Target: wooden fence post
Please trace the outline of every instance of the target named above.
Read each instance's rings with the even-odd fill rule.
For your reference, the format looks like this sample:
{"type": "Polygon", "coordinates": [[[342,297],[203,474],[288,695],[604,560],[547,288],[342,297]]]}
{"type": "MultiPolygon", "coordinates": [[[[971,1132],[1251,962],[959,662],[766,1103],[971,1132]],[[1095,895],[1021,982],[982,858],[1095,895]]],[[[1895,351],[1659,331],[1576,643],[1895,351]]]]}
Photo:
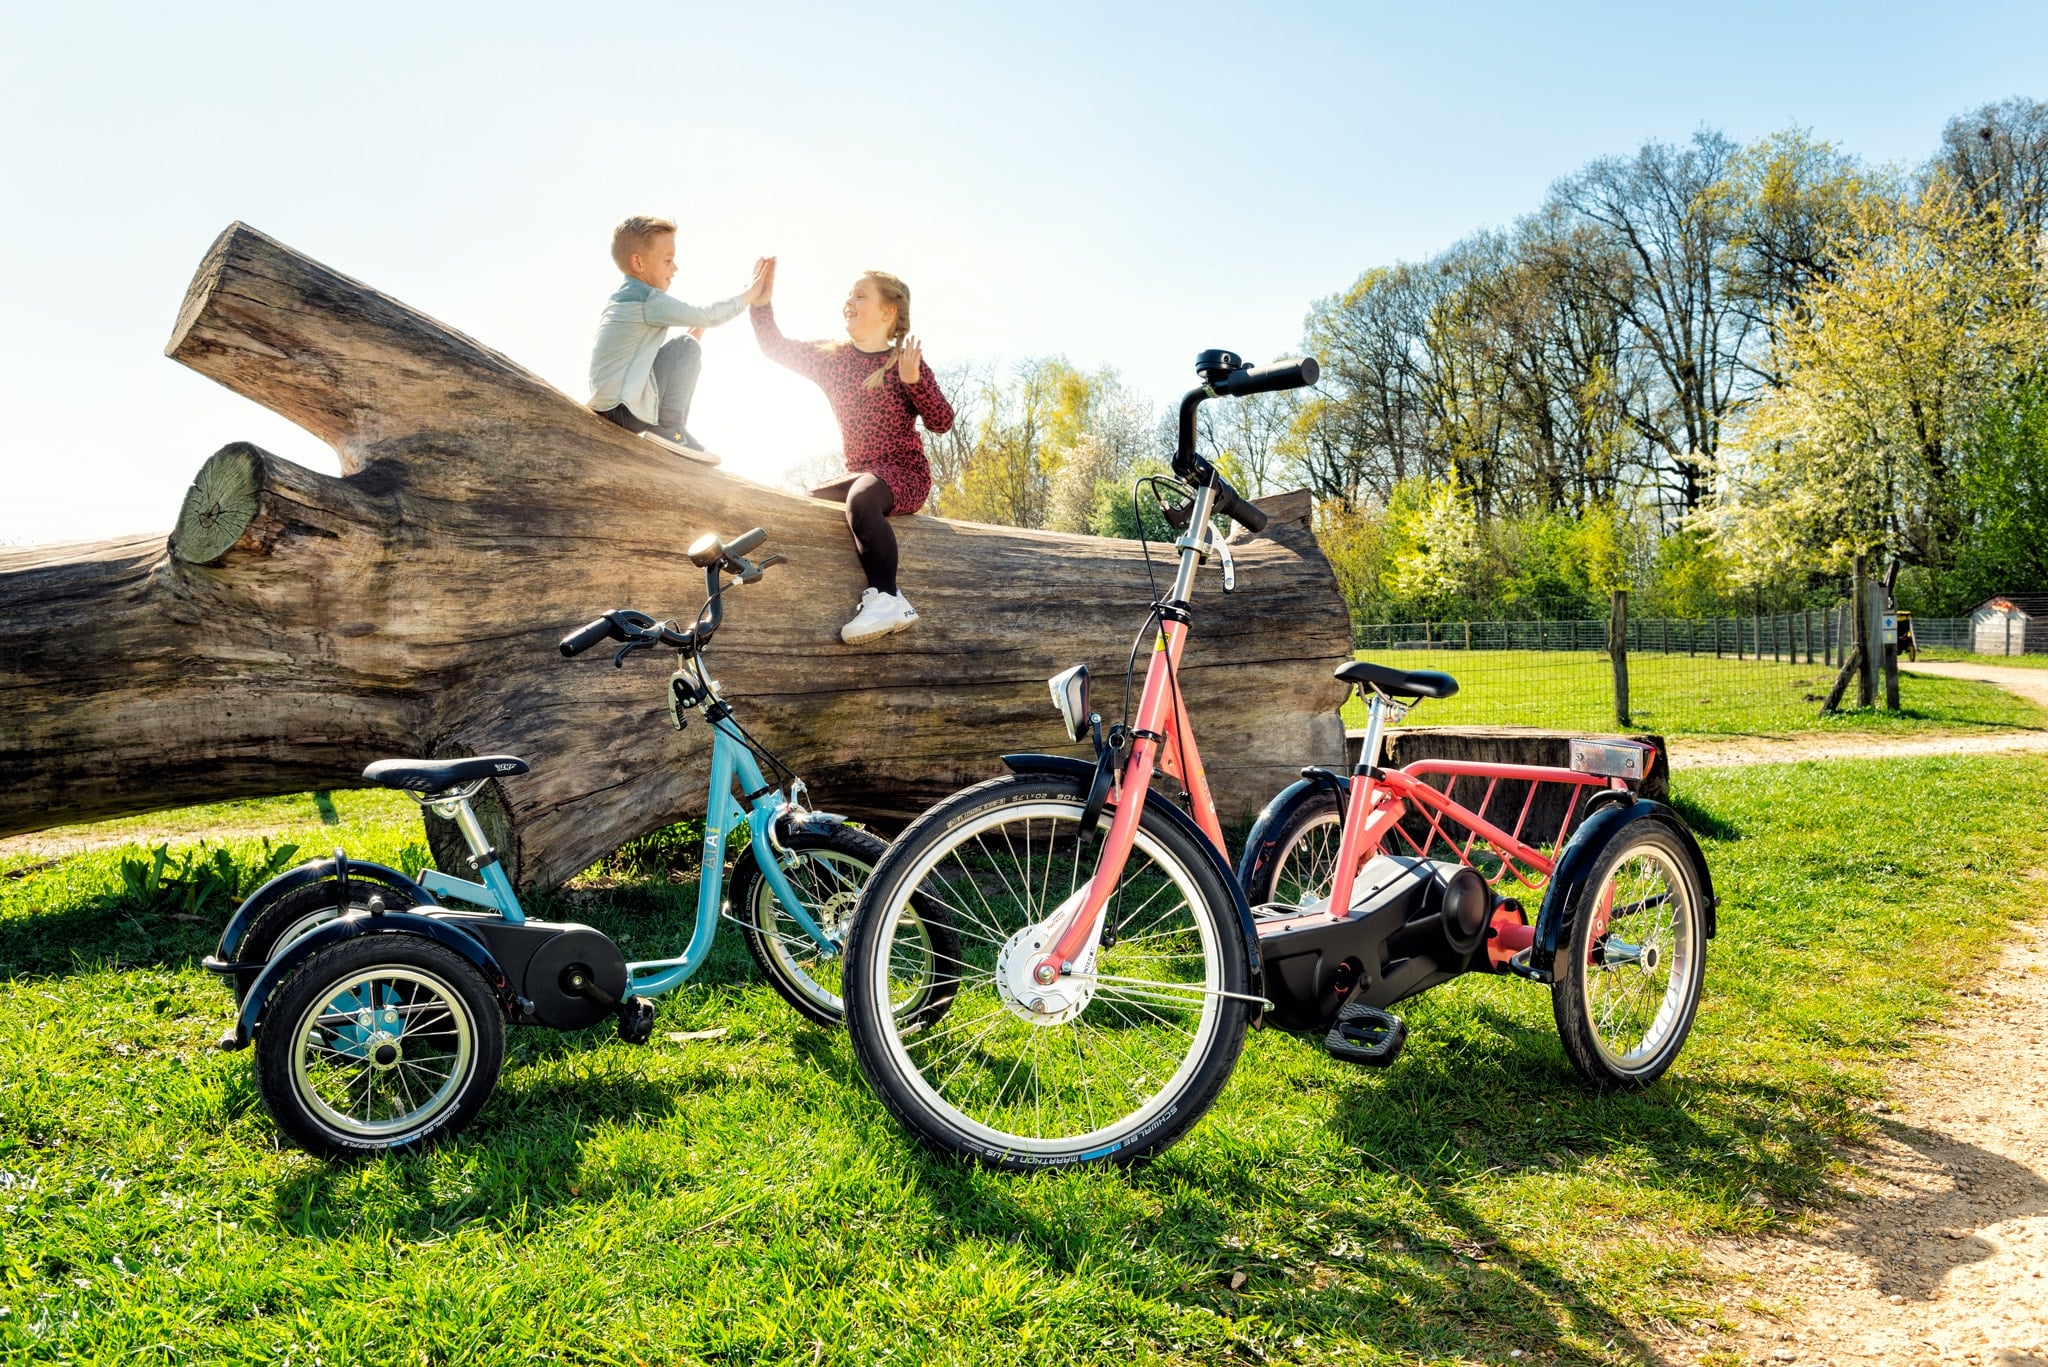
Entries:
{"type": "Polygon", "coordinates": [[[1861,666],[1858,676],[1858,707],[1872,707],[1876,704],[1880,659],[1881,619],[1875,615],[1876,596],[1868,577],[1866,556],[1858,553],[1853,562],[1853,602],[1856,614],[1855,639],[1860,651],[1861,666]]]}
{"type": "Polygon", "coordinates": [[[1630,727],[1629,681],[1627,659],[1628,609],[1628,589],[1617,588],[1611,591],[1611,602],[1609,632],[1609,649],[1613,672],[1615,713],[1617,725],[1622,728],[1630,727]]]}

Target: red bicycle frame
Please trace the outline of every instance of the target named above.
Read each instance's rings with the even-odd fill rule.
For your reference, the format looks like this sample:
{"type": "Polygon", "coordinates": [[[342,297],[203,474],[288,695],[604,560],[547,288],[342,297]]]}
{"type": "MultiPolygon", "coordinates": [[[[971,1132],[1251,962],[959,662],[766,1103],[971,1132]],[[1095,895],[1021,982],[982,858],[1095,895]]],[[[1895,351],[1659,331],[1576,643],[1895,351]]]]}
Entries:
{"type": "Polygon", "coordinates": [[[1161,622],[1132,729],[1132,751],[1113,792],[1117,808],[1097,866],[1061,931],[1033,971],[1040,983],[1051,984],[1080,957],[1093,938],[1103,909],[1123,872],[1156,768],[1176,779],[1189,796],[1195,820],[1220,853],[1226,849],[1223,833],[1192,731],[1185,722],[1186,707],[1177,680],[1188,631],[1187,605],[1196,568],[1215,543],[1212,523],[1213,489],[1205,483],[1196,488],[1186,535],[1179,543],[1180,561],[1173,590],[1161,608],[1161,622]]]}
{"type": "MultiPolygon", "coordinates": [[[[1379,769],[1376,756],[1386,727],[1407,710],[1377,690],[1368,698],[1368,728],[1350,791],[1327,910],[1334,919],[1348,915],[1354,877],[1365,862],[1399,840],[1423,857],[1442,842],[1466,865],[1482,839],[1501,857],[1505,872],[1530,890],[1539,890],[1555,866],[1526,830],[1540,784],[1563,783],[1573,788],[1563,816],[1547,842],[1554,850],[1564,844],[1587,788],[1625,788],[1620,777],[1553,767],[1426,759],[1399,769],[1379,769]],[[1527,791],[1511,829],[1490,818],[1488,811],[1503,781],[1527,783],[1527,791]],[[1461,804],[1450,795],[1465,778],[1487,783],[1476,809],[1461,804]],[[1412,809],[1429,819],[1424,838],[1418,841],[1401,824],[1412,809]],[[1446,821],[1466,831],[1462,843],[1444,828],[1446,821]],[[1449,780],[1441,791],[1424,780],[1439,774],[1449,780]]],[[[1126,863],[1156,768],[1178,781],[1188,798],[1194,819],[1227,861],[1228,851],[1177,679],[1189,627],[1186,606],[1195,569],[1214,544],[1209,487],[1198,487],[1173,592],[1161,608],[1161,623],[1132,730],[1132,752],[1113,793],[1117,808],[1096,869],[1034,974],[1049,985],[1083,954],[1126,863]]],[[[1525,936],[1501,930],[1488,952],[1506,955],[1526,946],[1525,936]]]]}

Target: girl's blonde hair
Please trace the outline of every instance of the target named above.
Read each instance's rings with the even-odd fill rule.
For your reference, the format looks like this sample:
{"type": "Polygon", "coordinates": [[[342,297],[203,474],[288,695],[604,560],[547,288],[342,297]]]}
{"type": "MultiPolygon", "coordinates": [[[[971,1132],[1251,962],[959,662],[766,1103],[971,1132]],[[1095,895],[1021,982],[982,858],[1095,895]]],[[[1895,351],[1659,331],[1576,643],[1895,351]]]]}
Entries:
{"type": "Polygon", "coordinates": [[[859,278],[874,282],[882,304],[895,310],[896,318],[885,363],[864,381],[864,387],[872,389],[882,386],[889,368],[897,363],[902,345],[910,330],[910,289],[900,278],[888,272],[868,270],[859,278]]]}

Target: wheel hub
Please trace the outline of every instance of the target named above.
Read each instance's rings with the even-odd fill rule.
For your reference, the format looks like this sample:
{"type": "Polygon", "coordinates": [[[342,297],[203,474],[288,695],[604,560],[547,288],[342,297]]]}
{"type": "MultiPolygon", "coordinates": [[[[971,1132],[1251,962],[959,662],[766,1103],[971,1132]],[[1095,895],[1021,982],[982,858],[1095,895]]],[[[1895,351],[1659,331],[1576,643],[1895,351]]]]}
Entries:
{"type": "Polygon", "coordinates": [[[388,1071],[398,1066],[404,1059],[403,1037],[404,1021],[399,1011],[388,1006],[383,1008],[362,1007],[352,1012],[346,1025],[332,1031],[330,1045],[337,1053],[364,1060],[379,1071],[388,1071]]]}
{"type": "Polygon", "coordinates": [[[859,902],[859,892],[843,890],[836,893],[818,909],[815,914],[820,929],[836,944],[843,946],[859,902]]]}
{"type": "Polygon", "coordinates": [[[999,999],[1009,1013],[1035,1026],[1048,1027],[1064,1024],[1080,1015],[1094,995],[1093,969],[1101,934],[1101,923],[1077,961],[1063,970],[1043,961],[1047,950],[1056,941],[1069,913],[1080,904],[1086,893],[1085,884],[1042,921],[1020,929],[1007,940],[998,954],[995,977],[999,999]]]}
{"type": "Polygon", "coordinates": [[[1599,966],[1605,968],[1617,968],[1629,965],[1636,965],[1646,973],[1655,973],[1662,959],[1658,946],[1652,943],[1633,945],[1609,937],[1600,943],[1597,961],[1599,966]]]}

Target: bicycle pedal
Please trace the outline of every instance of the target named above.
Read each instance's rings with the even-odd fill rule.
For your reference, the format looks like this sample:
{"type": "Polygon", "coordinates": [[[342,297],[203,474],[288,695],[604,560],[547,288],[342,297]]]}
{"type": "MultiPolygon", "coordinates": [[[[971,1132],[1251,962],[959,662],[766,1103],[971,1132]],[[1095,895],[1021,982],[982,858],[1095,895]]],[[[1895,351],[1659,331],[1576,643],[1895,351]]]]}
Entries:
{"type": "Polygon", "coordinates": [[[655,1020],[655,1008],[652,1001],[642,998],[629,998],[618,1006],[617,1026],[620,1038],[628,1044],[643,1045],[650,1040],[655,1020]]]}
{"type": "Polygon", "coordinates": [[[1352,1001],[1342,1008],[1324,1041],[1327,1052],[1338,1059],[1362,1065],[1384,1067],[1395,1061],[1407,1041],[1407,1027],[1399,1017],[1360,1001],[1352,1001]]]}

